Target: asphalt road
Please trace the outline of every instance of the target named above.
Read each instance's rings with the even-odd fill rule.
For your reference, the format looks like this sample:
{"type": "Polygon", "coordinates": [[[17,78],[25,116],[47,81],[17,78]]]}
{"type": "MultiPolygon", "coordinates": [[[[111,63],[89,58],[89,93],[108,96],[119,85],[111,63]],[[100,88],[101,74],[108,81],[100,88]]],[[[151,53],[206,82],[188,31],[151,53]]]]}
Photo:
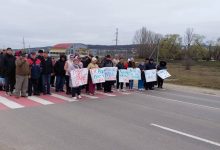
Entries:
{"type": "Polygon", "coordinates": [[[160,90],[141,92],[135,92],[129,95],[120,96],[101,99],[92,99],[83,101],[52,105],[21,109],[17,109],[4,111],[0,111],[0,150],[216,150],[220,149],[220,96],[197,93],[185,91],[167,89],[165,90],[160,90]]]}

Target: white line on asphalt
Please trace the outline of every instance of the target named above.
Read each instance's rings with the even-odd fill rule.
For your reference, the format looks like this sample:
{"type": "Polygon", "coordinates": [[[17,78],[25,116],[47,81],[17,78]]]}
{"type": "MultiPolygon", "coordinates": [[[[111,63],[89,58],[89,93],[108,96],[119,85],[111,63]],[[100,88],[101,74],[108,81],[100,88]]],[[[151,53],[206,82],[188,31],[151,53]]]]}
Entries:
{"type": "Polygon", "coordinates": [[[117,96],[112,94],[100,92],[96,91],[96,93],[103,95],[112,97],[117,96]]]}
{"type": "Polygon", "coordinates": [[[85,94],[81,94],[81,96],[82,96],[93,99],[97,99],[98,97],[90,95],[85,94]]]}
{"type": "Polygon", "coordinates": [[[52,93],[52,96],[57,98],[70,102],[74,102],[79,100],[74,100],[73,98],[69,98],[64,96],[52,93]]]}
{"type": "Polygon", "coordinates": [[[154,124],[153,123],[150,125],[164,130],[169,131],[173,133],[174,133],[188,137],[194,139],[207,143],[220,147],[220,143],[209,140],[196,136],[189,134],[179,131],[166,127],[160,125],[154,124]]]}
{"type": "Polygon", "coordinates": [[[12,109],[22,108],[25,107],[21,105],[12,101],[7,99],[7,98],[0,96],[0,103],[1,103],[6,106],[12,109]]]}
{"type": "Polygon", "coordinates": [[[123,95],[130,95],[132,93],[127,93],[126,91],[122,92],[124,91],[118,91],[115,89],[113,89],[113,91],[119,93],[123,95]]]}
{"type": "MultiPolygon", "coordinates": [[[[178,100],[166,98],[158,96],[151,95],[142,93],[138,91],[136,91],[136,93],[149,96],[157,98],[163,99],[167,101],[169,101],[181,103],[189,105],[191,105],[203,108],[215,110],[220,110],[220,108],[214,107],[203,105],[193,103],[180,101],[178,100]]],[[[158,100],[160,99],[155,99],[158,100]]],[[[162,101],[164,100],[159,100],[162,101]]]]}
{"type": "Polygon", "coordinates": [[[32,96],[28,97],[28,99],[34,101],[43,105],[47,105],[54,104],[54,103],[43,99],[35,96],[32,96]]]}

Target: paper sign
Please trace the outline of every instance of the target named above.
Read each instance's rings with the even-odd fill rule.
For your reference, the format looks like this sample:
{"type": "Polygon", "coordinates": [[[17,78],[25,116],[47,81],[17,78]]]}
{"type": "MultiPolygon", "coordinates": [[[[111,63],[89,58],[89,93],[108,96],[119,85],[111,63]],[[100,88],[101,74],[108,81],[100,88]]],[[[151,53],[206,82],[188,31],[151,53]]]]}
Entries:
{"type": "Polygon", "coordinates": [[[146,70],[145,73],[146,82],[152,82],[157,81],[157,70],[155,69],[151,69],[153,70],[146,70]]]}
{"type": "Polygon", "coordinates": [[[82,68],[84,69],[76,69],[71,71],[71,77],[72,85],[73,87],[77,87],[87,84],[88,80],[88,69],[86,68],[82,68]]]}
{"type": "Polygon", "coordinates": [[[115,81],[116,80],[117,72],[117,67],[105,67],[105,80],[108,81],[115,81]]]}
{"type": "Polygon", "coordinates": [[[128,71],[130,81],[131,80],[141,80],[141,72],[139,68],[129,68],[127,69],[128,71]]]}
{"type": "Polygon", "coordinates": [[[119,72],[119,82],[122,83],[124,82],[127,83],[129,82],[129,74],[127,69],[120,69],[119,72]]]}
{"type": "Polygon", "coordinates": [[[157,73],[157,74],[160,78],[165,79],[171,77],[171,76],[167,70],[165,69],[161,70],[160,69],[157,73]]]}
{"type": "Polygon", "coordinates": [[[92,78],[92,80],[94,84],[98,83],[102,83],[105,82],[105,68],[98,68],[94,69],[90,69],[90,73],[92,78]]]}

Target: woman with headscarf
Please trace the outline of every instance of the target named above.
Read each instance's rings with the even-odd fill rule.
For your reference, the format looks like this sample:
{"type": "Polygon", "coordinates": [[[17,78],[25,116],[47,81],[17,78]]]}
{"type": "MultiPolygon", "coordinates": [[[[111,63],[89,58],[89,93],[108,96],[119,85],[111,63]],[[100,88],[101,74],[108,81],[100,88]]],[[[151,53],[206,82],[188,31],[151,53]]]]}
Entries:
{"type": "Polygon", "coordinates": [[[67,95],[71,94],[71,89],[69,85],[70,74],[69,70],[70,70],[71,67],[72,69],[74,56],[75,55],[71,54],[69,56],[68,54],[68,59],[65,64],[64,69],[66,73],[65,74],[66,88],[66,93],[67,95]]]}

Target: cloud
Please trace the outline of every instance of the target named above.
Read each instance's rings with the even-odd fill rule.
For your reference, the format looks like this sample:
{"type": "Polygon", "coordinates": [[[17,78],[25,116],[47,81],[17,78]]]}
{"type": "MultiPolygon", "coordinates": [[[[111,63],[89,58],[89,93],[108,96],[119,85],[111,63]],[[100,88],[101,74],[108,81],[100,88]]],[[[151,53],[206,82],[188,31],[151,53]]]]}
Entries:
{"type": "Polygon", "coordinates": [[[179,1],[173,0],[119,0],[66,0],[59,1],[49,0],[9,0],[5,1],[1,0],[0,11],[1,24],[0,33],[0,47],[7,46],[18,48],[22,48],[22,38],[25,37],[27,45],[36,46],[42,46],[51,45],[62,42],[79,42],[93,44],[114,44],[115,33],[115,29],[119,27],[119,44],[131,44],[135,31],[145,25],[149,29],[161,34],[173,33],[184,34],[185,29],[188,27],[193,27],[197,33],[205,35],[209,39],[215,39],[220,36],[220,32],[219,28],[220,24],[220,19],[218,16],[220,12],[218,8],[220,4],[218,0],[207,1],[209,0],[183,0],[179,1]]]}

